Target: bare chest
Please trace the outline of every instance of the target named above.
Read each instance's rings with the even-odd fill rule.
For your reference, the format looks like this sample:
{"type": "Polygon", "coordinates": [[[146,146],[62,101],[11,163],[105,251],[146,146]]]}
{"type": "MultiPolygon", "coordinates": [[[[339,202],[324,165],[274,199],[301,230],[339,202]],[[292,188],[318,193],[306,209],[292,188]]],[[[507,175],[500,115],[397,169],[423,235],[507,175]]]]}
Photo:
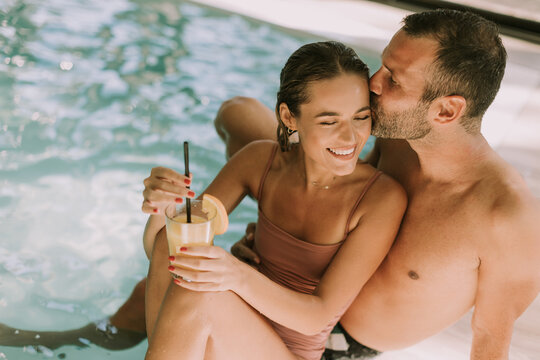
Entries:
{"type": "Polygon", "coordinates": [[[423,282],[437,281],[459,282],[476,280],[476,270],[479,265],[478,244],[483,234],[481,220],[466,202],[461,204],[457,198],[447,198],[434,193],[410,198],[408,208],[394,245],[388,255],[387,261],[397,276],[405,276],[412,280],[419,280],[423,282]]]}

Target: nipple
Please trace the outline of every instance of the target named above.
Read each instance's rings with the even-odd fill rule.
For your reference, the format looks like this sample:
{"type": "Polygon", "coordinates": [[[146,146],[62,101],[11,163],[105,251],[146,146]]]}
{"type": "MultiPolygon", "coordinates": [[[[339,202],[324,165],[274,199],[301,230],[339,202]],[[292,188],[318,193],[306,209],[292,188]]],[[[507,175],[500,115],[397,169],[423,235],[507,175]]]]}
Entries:
{"type": "Polygon", "coordinates": [[[411,279],[415,280],[419,279],[419,275],[414,271],[412,270],[408,272],[408,275],[411,279]]]}

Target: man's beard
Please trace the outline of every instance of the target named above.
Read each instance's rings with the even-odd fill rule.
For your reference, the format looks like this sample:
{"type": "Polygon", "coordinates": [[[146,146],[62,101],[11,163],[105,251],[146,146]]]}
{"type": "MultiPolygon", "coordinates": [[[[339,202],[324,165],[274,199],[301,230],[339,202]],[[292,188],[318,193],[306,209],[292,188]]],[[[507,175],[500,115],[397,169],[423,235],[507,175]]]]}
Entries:
{"type": "Polygon", "coordinates": [[[426,117],[428,109],[430,104],[421,100],[414,106],[406,110],[393,112],[389,113],[383,110],[374,96],[371,96],[372,122],[372,135],[383,138],[394,139],[404,139],[409,140],[420,139],[424,137],[431,131],[431,127],[426,117]]]}

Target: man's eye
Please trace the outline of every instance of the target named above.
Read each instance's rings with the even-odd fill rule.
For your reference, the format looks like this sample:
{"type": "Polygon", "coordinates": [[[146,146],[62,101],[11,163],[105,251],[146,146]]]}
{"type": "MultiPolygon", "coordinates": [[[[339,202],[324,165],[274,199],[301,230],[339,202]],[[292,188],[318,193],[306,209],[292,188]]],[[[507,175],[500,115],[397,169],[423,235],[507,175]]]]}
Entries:
{"type": "Polygon", "coordinates": [[[389,80],[392,85],[397,85],[397,82],[392,78],[394,77],[390,77],[389,80]]]}
{"type": "Polygon", "coordinates": [[[322,122],[319,124],[324,125],[332,125],[336,123],[335,121],[325,121],[327,122],[322,122]]]}

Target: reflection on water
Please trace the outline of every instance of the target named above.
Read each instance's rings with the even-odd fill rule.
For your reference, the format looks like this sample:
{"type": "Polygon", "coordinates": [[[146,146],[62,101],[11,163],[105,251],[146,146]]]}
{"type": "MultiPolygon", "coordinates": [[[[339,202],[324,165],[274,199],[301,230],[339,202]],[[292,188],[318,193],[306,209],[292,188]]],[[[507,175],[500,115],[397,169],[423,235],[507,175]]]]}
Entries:
{"type": "MultiPolygon", "coordinates": [[[[226,16],[182,2],[162,1],[3,0],[0,4],[0,221],[0,320],[11,326],[30,329],[65,329],[77,327],[112,314],[127,297],[137,280],[146,275],[147,261],[142,251],[141,240],[145,217],[140,211],[142,181],[153,166],[159,164],[183,170],[180,144],[185,140],[191,141],[192,170],[195,175],[194,190],[201,191],[224,163],[224,148],[213,129],[212,120],[221,102],[234,95],[254,96],[273,107],[280,68],[288,56],[303,43],[311,40],[289,36],[267,26],[249,22],[237,16],[226,16]]],[[[44,358],[63,354],[76,359],[117,358],[142,358],[144,343],[139,348],[111,353],[101,349],[42,351],[44,358]]],[[[240,207],[232,218],[229,233],[215,240],[226,248],[243,233],[245,223],[256,216],[255,205],[249,201],[240,207]]],[[[0,356],[19,359],[32,358],[36,349],[0,348],[0,356]]]]}

